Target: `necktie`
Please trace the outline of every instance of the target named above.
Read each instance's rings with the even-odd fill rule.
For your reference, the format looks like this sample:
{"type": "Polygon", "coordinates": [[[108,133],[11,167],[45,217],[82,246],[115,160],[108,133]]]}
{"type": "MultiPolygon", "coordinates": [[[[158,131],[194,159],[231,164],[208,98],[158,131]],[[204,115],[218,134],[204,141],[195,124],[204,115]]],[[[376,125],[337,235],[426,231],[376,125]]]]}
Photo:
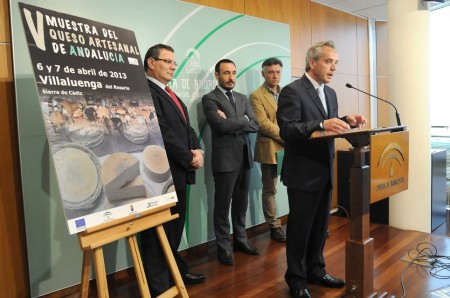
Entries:
{"type": "Polygon", "coordinates": [[[225,92],[227,93],[226,94],[235,111],[236,111],[236,106],[234,98],[231,91],[229,90],[225,92]]]}
{"type": "Polygon", "coordinates": [[[165,89],[174,102],[177,106],[183,116],[184,119],[186,123],[187,121],[187,119],[183,109],[181,105],[181,104],[176,96],[172,90],[167,86],[165,86],[165,89]]]}
{"type": "Polygon", "coordinates": [[[317,89],[317,91],[318,93],[323,106],[326,113],[327,115],[328,111],[327,113],[327,107],[324,91],[324,86],[322,83],[317,89]]]}

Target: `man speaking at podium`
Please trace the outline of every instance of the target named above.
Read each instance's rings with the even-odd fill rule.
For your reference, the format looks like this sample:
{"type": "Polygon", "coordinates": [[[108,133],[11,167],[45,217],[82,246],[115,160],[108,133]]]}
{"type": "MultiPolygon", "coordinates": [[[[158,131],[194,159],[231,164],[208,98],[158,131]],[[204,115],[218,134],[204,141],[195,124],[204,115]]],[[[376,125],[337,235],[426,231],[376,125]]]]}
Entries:
{"type": "Polygon", "coordinates": [[[327,232],[331,199],[333,177],[334,139],[310,140],[310,136],[314,131],[321,130],[340,133],[353,127],[365,125],[367,121],[365,117],[360,115],[349,115],[338,119],[338,106],[336,92],[325,84],[330,83],[335,72],[338,61],[338,54],[332,41],[318,42],[308,50],[305,60],[306,64],[305,73],[301,78],[285,86],[280,93],[278,104],[277,119],[280,129],[280,135],[285,143],[285,153],[281,175],[281,179],[287,188],[289,207],[289,213],[287,227],[287,241],[286,245],[287,267],[285,279],[290,289],[291,296],[304,298],[311,297],[306,287],[306,283],[315,283],[328,287],[337,288],[345,286],[344,280],[333,277],[326,273],[323,253],[327,232]]]}

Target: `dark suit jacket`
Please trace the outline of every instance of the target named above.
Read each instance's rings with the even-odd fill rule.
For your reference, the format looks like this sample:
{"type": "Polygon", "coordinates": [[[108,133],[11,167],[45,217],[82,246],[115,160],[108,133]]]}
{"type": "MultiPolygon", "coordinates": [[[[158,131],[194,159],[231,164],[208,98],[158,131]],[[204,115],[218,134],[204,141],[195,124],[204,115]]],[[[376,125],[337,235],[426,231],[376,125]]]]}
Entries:
{"type": "Polygon", "coordinates": [[[169,95],[162,89],[152,81],[148,80],[149,85],[155,108],[166,151],[168,158],[174,184],[176,189],[180,189],[185,188],[187,184],[195,184],[195,171],[189,168],[189,164],[192,160],[193,156],[190,149],[201,149],[200,144],[196,134],[191,126],[187,109],[183,102],[178,98],[183,109],[187,119],[186,123],[179,109],[169,95]]]}
{"type": "Polygon", "coordinates": [[[253,166],[252,152],[249,138],[247,134],[258,131],[258,124],[253,111],[245,95],[233,91],[233,95],[236,103],[236,112],[234,109],[227,96],[220,90],[216,87],[213,91],[203,96],[202,101],[203,112],[212,130],[212,168],[213,172],[229,172],[237,170],[241,167],[244,158],[243,147],[247,145],[247,159],[249,169],[253,166]],[[220,110],[225,113],[227,120],[220,117],[216,110],[220,110]]]}
{"type": "Polygon", "coordinates": [[[302,78],[291,83],[283,88],[280,94],[278,103],[277,118],[280,129],[280,135],[285,142],[285,151],[281,179],[286,186],[292,188],[310,192],[315,192],[324,188],[329,181],[333,182],[334,139],[318,140],[310,140],[311,133],[320,129],[320,123],[325,120],[338,117],[338,105],[335,91],[331,88],[325,85],[324,91],[326,96],[328,115],[326,114],[317,92],[307,77],[303,74],[302,78]]]}

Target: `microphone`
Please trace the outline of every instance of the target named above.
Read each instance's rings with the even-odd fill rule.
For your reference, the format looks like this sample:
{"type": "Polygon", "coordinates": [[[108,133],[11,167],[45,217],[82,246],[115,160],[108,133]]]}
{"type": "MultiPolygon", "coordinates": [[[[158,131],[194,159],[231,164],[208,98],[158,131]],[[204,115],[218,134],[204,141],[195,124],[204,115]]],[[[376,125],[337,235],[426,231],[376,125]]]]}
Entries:
{"type": "Polygon", "coordinates": [[[396,107],[392,103],[388,101],[373,95],[359,89],[352,86],[351,84],[347,83],[346,82],[346,87],[355,89],[356,90],[370,96],[386,103],[390,105],[395,109],[397,124],[399,126],[401,126],[401,123],[399,114],[396,107]]]}

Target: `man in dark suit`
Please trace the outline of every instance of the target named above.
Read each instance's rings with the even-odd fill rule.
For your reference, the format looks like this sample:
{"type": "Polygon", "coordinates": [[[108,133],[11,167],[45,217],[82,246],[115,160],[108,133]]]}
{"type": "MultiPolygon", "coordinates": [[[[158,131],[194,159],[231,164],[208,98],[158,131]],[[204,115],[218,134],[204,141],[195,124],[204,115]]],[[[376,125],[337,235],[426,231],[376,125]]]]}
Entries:
{"type": "Polygon", "coordinates": [[[279,98],[277,116],[281,136],[285,143],[285,153],[281,177],[283,182],[287,187],[289,208],[286,251],[288,268],[285,274],[285,279],[290,289],[291,296],[305,298],[310,297],[305,283],[316,283],[329,287],[343,287],[346,283],[342,280],[331,276],[326,272],[323,253],[327,232],[330,208],[333,176],[334,144],[334,139],[310,140],[311,134],[315,131],[320,130],[341,133],[353,126],[361,126],[366,124],[366,118],[360,115],[349,115],[338,119],[338,105],[335,91],[324,84],[330,83],[335,72],[338,59],[338,55],[332,40],[315,44],[307,52],[305,73],[302,78],[289,84],[282,89],[279,98]],[[319,94],[320,88],[324,88],[322,99],[319,94]]]}
{"type": "Polygon", "coordinates": [[[250,177],[250,169],[253,165],[253,161],[249,137],[249,133],[257,132],[258,126],[254,113],[245,95],[232,91],[236,82],[236,68],[234,62],[225,58],[215,65],[215,76],[219,85],[211,92],[203,96],[202,101],[203,111],[212,131],[212,169],[215,183],[214,210],[214,226],[218,250],[219,261],[226,265],[233,265],[234,259],[231,250],[230,227],[228,216],[231,204],[231,215],[234,237],[234,249],[252,255],[258,255],[258,250],[247,243],[247,237],[245,229],[246,215],[248,204],[248,193],[250,177]]]}
{"type": "MultiPolygon", "coordinates": [[[[187,109],[183,102],[166,85],[171,81],[177,65],[173,48],[167,45],[159,44],[149,48],[145,56],[144,65],[157,117],[165,147],[178,200],[177,205],[171,208],[172,214],[178,213],[180,218],[167,222],[163,226],[182,277],[186,284],[193,284],[205,281],[205,274],[194,274],[189,272],[188,265],[178,252],[178,248],[182,237],[186,216],[186,197],[187,185],[195,183],[195,170],[203,166],[203,152],[195,132],[191,126],[187,109]]],[[[173,281],[162,249],[154,228],[141,232],[142,259],[147,279],[152,296],[158,296],[169,288],[173,281]]]]}

